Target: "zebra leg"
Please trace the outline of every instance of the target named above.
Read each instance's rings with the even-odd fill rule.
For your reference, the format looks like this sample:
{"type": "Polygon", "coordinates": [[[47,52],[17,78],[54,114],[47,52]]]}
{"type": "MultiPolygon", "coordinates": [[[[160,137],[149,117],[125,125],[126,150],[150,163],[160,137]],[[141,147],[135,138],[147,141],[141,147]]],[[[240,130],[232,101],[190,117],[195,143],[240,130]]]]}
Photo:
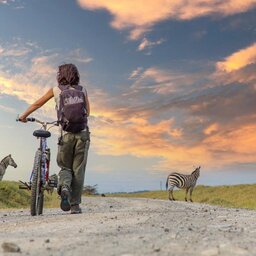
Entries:
{"type": "Polygon", "coordinates": [[[172,193],[172,189],[169,189],[169,200],[172,201],[173,199],[172,193]]]}
{"type": "Polygon", "coordinates": [[[187,201],[187,196],[189,189],[190,188],[186,188],[185,201],[187,201]]]}
{"type": "Polygon", "coordinates": [[[173,187],[170,187],[169,192],[169,200],[174,201],[175,201],[174,197],[173,196],[173,187]]]}
{"type": "Polygon", "coordinates": [[[192,188],[194,187],[190,188],[190,202],[193,202],[192,197],[192,193],[194,188],[192,188]]]}
{"type": "Polygon", "coordinates": [[[5,175],[6,168],[2,167],[2,165],[0,165],[0,182],[2,180],[4,175],[5,175]]]}
{"type": "Polygon", "coordinates": [[[175,201],[173,194],[173,190],[171,190],[172,200],[175,201]]]}

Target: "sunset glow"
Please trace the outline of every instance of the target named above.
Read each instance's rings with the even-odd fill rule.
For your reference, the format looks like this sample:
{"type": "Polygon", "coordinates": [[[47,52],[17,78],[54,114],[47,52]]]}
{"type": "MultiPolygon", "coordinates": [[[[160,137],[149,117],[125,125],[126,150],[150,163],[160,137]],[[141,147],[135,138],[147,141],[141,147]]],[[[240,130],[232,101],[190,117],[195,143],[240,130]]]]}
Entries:
{"type": "MultiPolygon", "coordinates": [[[[99,184],[103,191],[126,190],[121,181],[126,178],[130,183],[127,190],[156,189],[160,181],[164,180],[171,171],[180,171],[188,174],[197,166],[202,165],[202,184],[212,184],[211,175],[230,175],[234,169],[244,180],[255,182],[256,176],[256,114],[256,39],[255,35],[256,13],[256,2],[252,0],[205,1],[139,0],[87,0],[65,1],[61,3],[54,1],[0,0],[0,107],[1,123],[0,128],[2,145],[1,158],[10,153],[15,154],[21,170],[18,176],[8,172],[6,179],[25,179],[30,168],[36,143],[30,133],[36,126],[24,126],[15,123],[16,116],[56,84],[57,67],[64,63],[75,63],[80,71],[81,83],[87,89],[91,106],[91,115],[89,119],[92,140],[88,165],[88,183],[99,184]],[[20,143],[15,139],[17,129],[21,132],[20,143]],[[118,177],[114,183],[114,177],[118,177]]],[[[56,116],[53,99],[34,115],[44,119],[54,120],[56,116]]],[[[51,140],[54,155],[57,149],[55,132],[51,140]]],[[[53,162],[53,169],[57,174],[58,168],[53,162]]],[[[236,183],[239,178],[232,178],[231,183],[236,183]]]]}

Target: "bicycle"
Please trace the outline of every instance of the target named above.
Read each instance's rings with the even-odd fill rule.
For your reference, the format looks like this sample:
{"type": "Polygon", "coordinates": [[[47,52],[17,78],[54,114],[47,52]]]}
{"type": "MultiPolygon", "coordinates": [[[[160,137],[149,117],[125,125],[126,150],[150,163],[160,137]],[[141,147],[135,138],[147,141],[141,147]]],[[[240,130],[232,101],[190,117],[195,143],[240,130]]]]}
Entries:
{"type": "MultiPolygon", "coordinates": [[[[33,131],[33,135],[40,139],[40,145],[35,154],[34,163],[29,182],[24,182],[20,181],[21,185],[19,185],[19,189],[26,189],[31,190],[31,199],[30,212],[32,216],[39,215],[43,214],[44,196],[44,191],[47,190],[52,192],[55,187],[57,187],[58,182],[58,178],[56,174],[49,176],[50,158],[50,149],[47,145],[47,139],[52,135],[49,131],[51,128],[58,125],[58,121],[50,122],[44,122],[34,118],[27,118],[26,120],[29,122],[36,122],[42,125],[41,129],[33,131]],[[48,128],[49,125],[53,125],[52,126],[48,128]]],[[[16,121],[20,121],[18,117],[16,121]]]]}

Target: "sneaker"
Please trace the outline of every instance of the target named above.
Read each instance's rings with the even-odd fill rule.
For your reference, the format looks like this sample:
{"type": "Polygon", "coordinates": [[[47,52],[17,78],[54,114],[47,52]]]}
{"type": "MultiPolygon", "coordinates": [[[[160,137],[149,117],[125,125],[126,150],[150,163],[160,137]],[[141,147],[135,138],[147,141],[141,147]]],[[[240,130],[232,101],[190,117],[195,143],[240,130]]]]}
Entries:
{"type": "Polygon", "coordinates": [[[71,214],[78,214],[82,213],[82,210],[78,204],[76,205],[71,206],[71,214]]]}
{"type": "Polygon", "coordinates": [[[61,199],[60,208],[64,211],[69,211],[71,207],[70,202],[70,193],[67,187],[62,187],[61,192],[61,199]]]}

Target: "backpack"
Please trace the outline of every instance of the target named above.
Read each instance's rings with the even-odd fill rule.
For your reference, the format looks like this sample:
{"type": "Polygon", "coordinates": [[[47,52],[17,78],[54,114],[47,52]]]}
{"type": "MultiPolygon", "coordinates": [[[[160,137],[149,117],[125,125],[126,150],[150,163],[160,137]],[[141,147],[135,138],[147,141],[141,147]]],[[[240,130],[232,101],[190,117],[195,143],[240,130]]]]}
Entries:
{"type": "Polygon", "coordinates": [[[68,84],[67,86],[59,85],[61,92],[59,96],[59,106],[57,110],[58,121],[64,131],[75,133],[79,132],[83,130],[87,127],[87,113],[85,99],[85,95],[83,91],[83,87],[79,85],[69,86],[68,84]]]}

